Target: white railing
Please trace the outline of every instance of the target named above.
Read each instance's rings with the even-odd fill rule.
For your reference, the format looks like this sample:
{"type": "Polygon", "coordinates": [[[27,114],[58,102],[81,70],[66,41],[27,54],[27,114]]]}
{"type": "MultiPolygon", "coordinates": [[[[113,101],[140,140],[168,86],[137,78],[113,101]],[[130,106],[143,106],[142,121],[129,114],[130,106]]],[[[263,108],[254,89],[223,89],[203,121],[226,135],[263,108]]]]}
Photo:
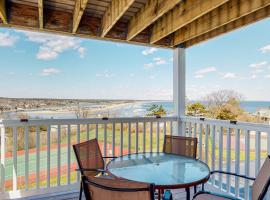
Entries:
{"type": "MultiPolygon", "coordinates": [[[[24,122],[17,120],[3,120],[0,124],[0,156],[1,163],[0,178],[0,199],[12,194],[16,197],[37,193],[37,191],[59,191],[62,187],[66,189],[79,181],[80,177],[79,173],[75,172],[76,162],[71,145],[73,144],[94,138],[98,139],[103,154],[109,156],[118,156],[129,153],[142,152],[151,152],[162,151],[164,135],[173,133],[174,127],[180,122],[185,125],[185,136],[198,137],[198,158],[206,162],[212,170],[221,170],[230,171],[251,176],[255,176],[258,172],[267,154],[270,154],[270,126],[261,124],[245,123],[187,117],[179,119],[175,117],[156,118],[152,117],[146,118],[140,117],[134,118],[85,119],[65,119],[31,120],[24,122]]],[[[241,179],[216,174],[210,182],[221,189],[234,194],[245,199],[249,199],[251,181],[244,181],[241,179]]]]}
{"type": "Polygon", "coordinates": [[[1,150],[1,186],[0,197],[10,197],[10,193],[15,197],[27,195],[27,192],[33,194],[41,188],[41,190],[58,188],[76,183],[80,180],[80,174],[75,172],[76,162],[71,145],[77,143],[94,138],[97,138],[104,156],[117,156],[129,153],[162,151],[164,134],[172,134],[173,127],[177,121],[177,117],[166,117],[162,118],[148,117],[147,118],[139,117],[138,118],[80,119],[64,119],[32,120],[20,121],[22,120],[4,120],[0,122],[1,150]]]}
{"type": "MultiPolygon", "coordinates": [[[[270,126],[268,125],[231,121],[206,119],[203,118],[185,117],[180,120],[185,124],[186,136],[198,137],[198,158],[202,160],[208,164],[211,170],[220,170],[234,172],[238,174],[243,174],[249,176],[255,177],[259,171],[262,164],[268,154],[270,154],[270,126]]],[[[249,199],[250,195],[250,189],[251,181],[244,181],[236,177],[236,178],[226,175],[225,176],[219,175],[215,175],[211,181],[213,185],[227,192],[235,195],[244,199],[249,199]]]]}

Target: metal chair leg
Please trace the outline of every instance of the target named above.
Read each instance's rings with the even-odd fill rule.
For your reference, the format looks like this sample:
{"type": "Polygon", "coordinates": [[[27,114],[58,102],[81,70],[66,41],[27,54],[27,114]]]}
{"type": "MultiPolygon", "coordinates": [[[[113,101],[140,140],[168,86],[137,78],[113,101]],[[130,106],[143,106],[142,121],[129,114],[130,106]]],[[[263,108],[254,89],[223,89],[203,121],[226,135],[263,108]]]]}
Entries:
{"type": "Polygon", "coordinates": [[[82,182],[81,180],[80,187],[80,191],[79,200],[81,200],[82,196],[82,190],[83,190],[82,186],[82,182]]]}
{"type": "Polygon", "coordinates": [[[186,189],[186,200],[190,200],[190,188],[186,188],[185,191],[186,189]]]}
{"type": "Polygon", "coordinates": [[[197,193],[197,186],[194,186],[194,194],[197,193]]]}

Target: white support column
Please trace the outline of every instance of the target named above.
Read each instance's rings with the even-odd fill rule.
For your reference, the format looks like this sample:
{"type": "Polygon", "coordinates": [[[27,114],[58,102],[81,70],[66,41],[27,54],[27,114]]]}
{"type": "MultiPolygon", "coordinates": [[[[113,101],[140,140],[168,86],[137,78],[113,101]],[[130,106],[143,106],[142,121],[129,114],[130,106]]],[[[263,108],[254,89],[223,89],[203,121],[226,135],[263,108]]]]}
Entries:
{"type": "MultiPolygon", "coordinates": [[[[186,73],[185,48],[181,46],[175,49],[174,48],[173,57],[173,93],[174,109],[174,113],[178,118],[186,116],[185,115],[185,107],[186,85],[186,81],[185,79],[186,73]]],[[[174,131],[174,135],[185,135],[184,131],[184,125],[185,124],[180,121],[178,121],[178,123],[177,127],[175,127],[174,131]]]]}

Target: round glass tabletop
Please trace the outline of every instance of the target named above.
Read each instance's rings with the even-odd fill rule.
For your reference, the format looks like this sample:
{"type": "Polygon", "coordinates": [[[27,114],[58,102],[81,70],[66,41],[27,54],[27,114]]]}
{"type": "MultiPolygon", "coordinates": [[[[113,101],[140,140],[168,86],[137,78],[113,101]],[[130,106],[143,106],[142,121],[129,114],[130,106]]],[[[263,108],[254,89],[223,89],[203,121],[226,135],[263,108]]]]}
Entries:
{"type": "Polygon", "coordinates": [[[157,186],[160,186],[166,188],[176,188],[187,187],[195,185],[206,182],[210,175],[210,171],[208,166],[204,163],[198,160],[182,156],[172,154],[160,153],[141,153],[137,154],[133,154],[122,156],[112,160],[108,165],[107,168],[109,172],[116,176],[131,180],[149,183],[153,183],[157,186]]]}

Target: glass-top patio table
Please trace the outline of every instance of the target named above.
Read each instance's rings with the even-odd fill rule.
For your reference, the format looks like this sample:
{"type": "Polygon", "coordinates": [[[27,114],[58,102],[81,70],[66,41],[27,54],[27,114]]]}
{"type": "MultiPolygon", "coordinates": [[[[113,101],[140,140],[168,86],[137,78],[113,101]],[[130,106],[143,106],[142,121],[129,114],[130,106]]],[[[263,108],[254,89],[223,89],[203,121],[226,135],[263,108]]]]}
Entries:
{"type": "Polygon", "coordinates": [[[114,175],[118,177],[124,178],[130,180],[149,183],[154,183],[159,191],[162,191],[166,189],[176,189],[185,188],[187,191],[187,199],[190,199],[189,188],[197,185],[207,182],[209,178],[210,174],[209,168],[206,164],[199,160],[187,157],[172,154],[160,153],[139,153],[137,154],[130,154],[118,157],[110,161],[107,166],[108,171],[114,175]]]}

